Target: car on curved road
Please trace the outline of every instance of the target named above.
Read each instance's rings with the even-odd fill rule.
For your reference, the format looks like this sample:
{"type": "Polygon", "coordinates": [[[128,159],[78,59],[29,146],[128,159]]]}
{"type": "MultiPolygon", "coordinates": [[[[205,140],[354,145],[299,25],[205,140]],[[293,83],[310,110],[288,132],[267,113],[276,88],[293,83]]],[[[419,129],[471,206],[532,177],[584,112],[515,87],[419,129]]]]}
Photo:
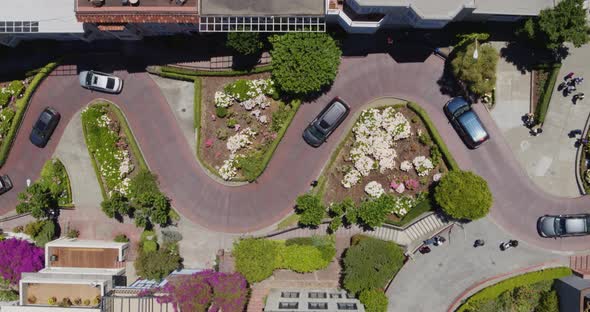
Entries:
{"type": "Polygon", "coordinates": [[[109,74],[96,71],[82,71],[79,75],[79,81],[81,86],[88,89],[106,92],[109,93],[120,93],[122,89],[123,85],[123,80],[120,78],[109,74]]]}
{"type": "Polygon", "coordinates": [[[303,139],[310,145],[314,147],[319,147],[342,122],[346,117],[350,110],[349,106],[343,101],[339,97],[335,97],[318,115],[303,132],[303,139]]]}
{"type": "Polygon", "coordinates": [[[0,176],[0,194],[2,194],[12,189],[13,185],[11,180],[8,175],[4,175],[0,176]]]}
{"type": "Polygon", "coordinates": [[[537,229],[540,236],[552,238],[589,235],[590,233],[590,214],[575,214],[573,215],[546,215],[538,219],[537,224],[537,229]]]}
{"type": "Polygon", "coordinates": [[[54,131],[58,124],[61,117],[59,113],[54,109],[50,107],[46,107],[42,112],[37,120],[34,125],[31,133],[29,138],[31,142],[36,146],[42,148],[46,145],[50,137],[54,131]]]}
{"type": "Polygon", "coordinates": [[[490,136],[477,115],[471,108],[470,104],[462,97],[455,97],[446,103],[444,107],[444,111],[454,128],[456,129],[460,136],[468,147],[474,149],[478,147],[487,140],[488,140],[490,136]]]}

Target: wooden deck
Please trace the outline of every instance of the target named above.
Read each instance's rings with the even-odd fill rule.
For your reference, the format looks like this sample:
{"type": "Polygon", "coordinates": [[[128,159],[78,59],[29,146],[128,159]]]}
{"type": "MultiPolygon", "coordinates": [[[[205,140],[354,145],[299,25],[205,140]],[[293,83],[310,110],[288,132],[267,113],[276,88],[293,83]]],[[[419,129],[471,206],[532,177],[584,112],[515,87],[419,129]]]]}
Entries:
{"type": "Polygon", "coordinates": [[[117,268],[122,266],[118,262],[118,249],[94,248],[79,248],[49,247],[49,256],[56,255],[58,260],[51,262],[50,267],[69,267],[92,268],[117,268]]]}

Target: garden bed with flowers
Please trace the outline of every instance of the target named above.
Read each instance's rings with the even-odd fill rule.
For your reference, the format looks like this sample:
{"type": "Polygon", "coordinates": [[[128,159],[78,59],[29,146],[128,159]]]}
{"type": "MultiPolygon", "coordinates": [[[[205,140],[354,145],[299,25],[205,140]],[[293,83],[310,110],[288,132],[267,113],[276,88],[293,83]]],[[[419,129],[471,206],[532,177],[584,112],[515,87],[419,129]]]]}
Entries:
{"type": "Polygon", "coordinates": [[[245,77],[208,77],[202,78],[202,97],[200,139],[197,147],[199,159],[211,172],[228,181],[254,181],[264,170],[297,110],[299,105],[299,101],[293,101],[287,104],[279,99],[278,95],[273,83],[268,74],[258,74],[245,77]]]}
{"type": "Polygon", "coordinates": [[[417,209],[423,212],[430,209],[430,199],[428,193],[432,185],[448,170],[439,146],[434,143],[426,124],[416,112],[402,104],[364,110],[341,146],[336,152],[334,159],[325,172],[326,181],[323,187],[323,199],[327,204],[341,202],[347,198],[352,199],[357,205],[366,200],[373,200],[385,194],[393,195],[394,204],[387,218],[390,223],[397,224],[401,221],[408,222],[406,216],[418,217],[412,210],[417,209]]]}
{"type": "Polygon", "coordinates": [[[11,82],[6,82],[0,83],[0,144],[2,144],[8,133],[11,127],[18,108],[17,105],[17,99],[21,98],[29,82],[28,78],[24,80],[15,80],[11,82]]]}
{"type": "Polygon", "coordinates": [[[147,170],[147,166],[123,115],[115,105],[105,102],[96,102],[83,110],[82,115],[82,119],[83,129],[87,146],[105,199],[109,198],[112,191],[116,191],[124,195],[128,192],[129,183],[138,166],[147,170]]]}

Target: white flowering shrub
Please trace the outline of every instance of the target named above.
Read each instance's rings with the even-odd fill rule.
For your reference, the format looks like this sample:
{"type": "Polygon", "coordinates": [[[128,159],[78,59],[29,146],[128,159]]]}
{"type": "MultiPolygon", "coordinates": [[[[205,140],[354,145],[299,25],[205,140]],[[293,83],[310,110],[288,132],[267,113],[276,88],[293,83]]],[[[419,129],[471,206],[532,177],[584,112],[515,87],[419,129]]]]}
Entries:
{"type": "Polygon", "coordinates": [[[227,181],[233,178],[237,175],[237,169],[235,166],[236,162],[235,158],[231,157],[231,158],[224,160],[223,165],[220,167],[219,172],[222,178],[223,179],[227,181]]]}
{"type": "Polygon", "coordinates": [[[424,156],[418,156],[414,158],[413,163],[414,167],[417,172],[419,176],[426,176],[434,167],[430,159],[424,156]]]}
{"type": "Polygon", "coordinates": [[[406,172],[410,171],[413,167],[412,163],[409,161],[402,161],[400,165],[400,170],[406,172]]]}
{"type": "Polygon", "coordinates": [[[377,198],[383,195],[384,191],[383,187],[379,182],[375,181],[371,181],[366,185],[364,190],[368,195],[372,197],[377,198]]]}
{"type": "Polygon", "coordinates": [[[361,175],[359,171],[355,169],[352,169],[346,173],[341,183],[345,188],[350,188],[355,185],[360,181],[361,177],[361,175]]]}
{"type": "Polygon", "coordinates": [[[215,105],[218,107],[222,107],[227,108],[233,105],[234,100],[231,95],[228,94],[222,91],[217,91],[214,96],[215,105]]]}
{"type": "Polygon", "coordinates": [[[416,204],[417,200],[412,197],[408,196],[395,196],[394,198],[393,196],[394,204],[391,213],[395,214],[396,215],[401,218],[402,217],[406,215],[416,204]]]}
{"type": "Polygon", "coordinates": [[[231,154],[235,154],[238,150],[247,146],[251,143],[250,139],[253,135],[252,136],[250,132],[250,128],[246,128],[240,132],[228,138],[227,141],[226,146],[228,150],[229,150],[231,154]]]}

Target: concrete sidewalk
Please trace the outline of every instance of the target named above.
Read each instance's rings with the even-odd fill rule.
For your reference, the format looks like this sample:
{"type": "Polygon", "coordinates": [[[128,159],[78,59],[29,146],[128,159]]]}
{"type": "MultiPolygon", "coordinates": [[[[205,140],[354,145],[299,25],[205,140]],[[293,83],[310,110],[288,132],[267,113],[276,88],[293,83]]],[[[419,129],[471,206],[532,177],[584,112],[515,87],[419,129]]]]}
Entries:
{"type": "MultiPolygon", "coordinates": [[[[572,71],[578,76],[584,76],[585,72],[590,72],[590,63],[586,57],[590,52],[590,45],[578,49],[570,48],[571,54],[565,59],[552,96],[547,115],[543,127],[543,132],[540,136],[532,137],[521,121],[521,117],[529,111],[530,85],[530,72],[523,74],[513,65],[501,58],[498,65],[498,73],[496,89],[496,105],[491,112],[492,117],[502,132],[520,164],[534,183],[547,193],[557,196],[574,198],[581,195],[574,175],[577,168],[575,161],[576,150],[575,139],[567,137],[570,131],[576,129],[583,129],[590,110],[590,104],[580,100],[577,105],[572,105],[571,96],[565,97],[556,90],[564,75],[572,71]]],[[[578,88],[578,92],[590,92],[590,82],[584,82],[578,88]]]]}

